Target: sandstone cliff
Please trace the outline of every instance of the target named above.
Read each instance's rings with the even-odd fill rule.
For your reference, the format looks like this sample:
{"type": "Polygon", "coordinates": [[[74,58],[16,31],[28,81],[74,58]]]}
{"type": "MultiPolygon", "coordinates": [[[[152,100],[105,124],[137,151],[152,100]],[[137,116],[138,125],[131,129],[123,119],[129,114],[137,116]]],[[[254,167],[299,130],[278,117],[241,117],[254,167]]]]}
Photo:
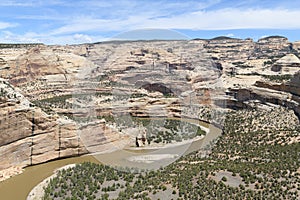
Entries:
{"type": "Polygon", "coordinates": [[[104,151],[108,149],[110,145],[119,145],[117,141],[127,139],[116,131],[106,126],[104,122],[95,122],[91,124],[80,125],[70,120],[63,119],[56,115],[52,116],[46,114],[39,108],[34,106],[21,94],[14,89],[14,87],[1,78],[0,83],[1,92],[0,101],[0,162],[0,170],[6,169],[13,166],[27,166],[45,162],[51,160],[64,157],[76,156],[84,154],[104,151]],[[91,134],[91,130],[95,130],[95,134],[91,134]]]}
{"type": "Polygon", "coordinates": [[[110,126],[96,118],[119,116],[123,115],[128,116],[147,117],[151,116],[162,117],[188,117],[210,121],[215,120],[217,113],[229,109],[249,108],[258,106],[269,107],[279,105],[292,110],[299,116],[300,110],[299,73],[299,44],[289,42],[286,38],[278,36],[263,38],[256,42],[251,39],[237,39],[225,37],[220,37],[208,40],[172,41],[120,41],[81,45],[65,46],[55,46],[37,45],[31,48],[13,48],[1,49],[0,65],[1,77],[8,81],[1,79],[0,104],[0,170],[17,165],[25,166],[63,157],[74,156],[91,152],[108,151],[126,144],[128,136],[120,134],[116,127],[110,126]]]}

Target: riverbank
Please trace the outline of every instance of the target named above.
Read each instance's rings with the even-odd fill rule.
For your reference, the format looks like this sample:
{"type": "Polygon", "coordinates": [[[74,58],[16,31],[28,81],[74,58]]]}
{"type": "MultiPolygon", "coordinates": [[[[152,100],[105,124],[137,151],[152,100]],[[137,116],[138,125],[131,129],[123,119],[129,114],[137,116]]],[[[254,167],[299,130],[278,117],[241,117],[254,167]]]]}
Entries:
{"type": "MultiPolygon", "coordinates": [[[[140,165],[144,165],[144,163],[130,162],[127,158],[137,155],[137,152],[131,152],[124,150],[119,150],[111,153],[95,155],[86,155],[78,157],[67,158],[59,160],[56,160],[34,166],[26,167],[24,171],[20,174],[12,177],[0,183],[0,189],[1,199],[26,199],[31,190],[49,176],[53,175],[53,171],[63,166],[75,163],[89,162],[98,163],[108,164],[114,166],[129,166],[136,167],[140,165]],[[14,188],[18,188],[18,192],[11,192],[14,188]]],[[[191,120],[187,121],[193,122],[205,127],[209,127],[209,134],[202,138],[196,142],[192,142],[191,145],[182,145],[177,147],[171,148],[164,148],[159,152],[154,153],[165,154],[165,159],[158,161],[163,164],[163,161],[170,161],[168,154],[176,154],[181,155],[183,151],[185,155],[186,154],[197,149],[201,148],[203,144],[207,144],[216,137],[220,136],[220,130],[203,122],[199,121],[191,120]],[[181,153],[176,153],[175,150],[180,150],[181,153]]],[[[157,157],[156,155],[151,157],[155,161],[157,157]]],[[[150,153],[149,150],[141,150],[146,152],[150,153]]]]}
{"type": "Polygon", "coordinates": [[[45,179],[53,174],[56,168],[57,169],[67,165],[72,164],[87,162],[99,163],[99,161],[92,156],[88,155],[83,155],[85,156],[67,158],[59,160],[50,161],[45,163],[33,166],[25,167],[27,168],[22,169],[22,173],[11,177],[1,182],[0,183],[0,189],[1,199],[14,200],[21,200],[26,199],[31,190],[37,185],[45,179]]]}
{"type": "Polygon", "coordinates": [[[41,182],[33,188],[27,197],[27,200],[38,200],[42,199],[42,198],[44,194],[44,187],[46,187],[51,179],[56,177],[58,173],[58,171],[65,169],[71,168],[76,166],[76,164],[70,164],[65,166],[64,166],[54,170],[52,175],[48,177],[41,182]]]}
{"type": "Polygon", "coordinates": [[[22,173],[24,170],[23,166],[13,166],[15,167],[11,167],[7,169],[5,169],[0,171],[0,182],[5,181],[5,180],[17,175],[22,173]]]}
{"type": "Polygon", "coordinates": [[[201,136],[197,136],[194,138],[186,140],[184,140],[180,142],[175,142],[166,144],[158,143],[154,143],[148,146],[134,147],[131,146],[129,147],[124,148],[124,150],[136,151],[143,150],[156,150],[166,148],[170,148],[183,145],[189,144],[193,142],[195,142],[204,138],[206,136],[202,135],[201,136]]]}

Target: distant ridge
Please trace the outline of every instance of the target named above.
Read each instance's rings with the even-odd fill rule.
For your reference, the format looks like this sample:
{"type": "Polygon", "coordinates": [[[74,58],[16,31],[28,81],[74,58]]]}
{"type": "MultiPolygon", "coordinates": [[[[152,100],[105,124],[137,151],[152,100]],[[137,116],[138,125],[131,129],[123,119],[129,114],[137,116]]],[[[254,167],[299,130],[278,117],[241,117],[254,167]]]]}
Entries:
{"type": "MultiPolygon", "coordinates": [[[[210,38],[212,39],[197,38],[191,39],[194,40],[204,40],[208,41],[215,40],[254,40],[251,38],[247,38],[243,39],[239,38],[234,38],[226,36],[217,36],[219,37],[210,38]]],[[[276,35],[272,36],[269,36],[258,39],[260,40],[257,41],[272,39],[287,39],[288,41],[288,38],[284,36],[276,35]]]]}
{"type": "MultiPolygon", "coordinates": [[[[210,39],[207,39],[195,38],[191,40],[204,40],[208,41],[213,40],[243,40],[239,38],[233,38],[226,36],[217,36],[219,37],[215,37],[210,39]]],[[[249,39],[248,37],[247,39],[249,39]]]]}
{"type": "Polygon", "coordinates": [[[216,37],[208,40],[243,40],[238,38],[233,38],[225,36],[220,36],[216,37]]]}
{"type": "Polygon", "coordinates": [[[288,38],[284,36],[274,35],[275,36],[270,36],[264,37],[259,39],[258,41],[262,40],[271,39],[281,39],[279,38],[284,39],[288,39],[288,38]]]}
{"type": "Polygon", "coordinates": [[[45,45],[42,43],[0,43],[0,49],[3,48],[21,48],[28,47],[32,47],[40,45],[45,45]]]}
{"type": "MultiPolygon", "coordinates": [[[[172,38],[168,39],[135,39],[116,39],[112,38],[112,40],[108,40],[96,42],[89,43],[73,44],[70,45],[84,45],[112,43],[119,44],[127,43],[132,42],[140,42],[167,41],[195,41],[199,40],[206,41],[228,40],[250,40],[248,39],[254,40],[251,38],[247,38],[243,39],[239,38],[235,38],[226,36],[218,36],[213,38],[207,39],[203,38],[183,39],[185,38],[179,39],[172,38]]],[[[7,48],[22,48],[26,47],[28,48],[41,45],[46,45],[43,43],[0,43],[0,49],[7,48]]],[[[260,41],[271,39],[284,39],[288,40],[288,38],[284,36],[276,35],[272,36],[269,36],[258,39],[258,43],[260,41]]],[[[296,42],[300,42],[300,41],[296,41],[296,42]]]]}
{"type": "Polygon", "coordinates": [[[186,39],[151,39],[145,40],[139,39],[137,40],[110,40],[98,42],[92,43],[93,44],[105,44],[110,43],[121,44],[131,42],[148,42],[159,41],[157,42],[162,41],[186,41],[186,39]]]}

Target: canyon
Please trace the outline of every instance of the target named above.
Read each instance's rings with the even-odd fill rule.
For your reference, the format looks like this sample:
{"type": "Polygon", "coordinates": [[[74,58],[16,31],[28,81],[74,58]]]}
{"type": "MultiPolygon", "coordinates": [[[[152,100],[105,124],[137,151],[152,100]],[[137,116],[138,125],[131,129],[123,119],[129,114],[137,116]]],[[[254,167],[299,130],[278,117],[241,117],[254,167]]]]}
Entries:
{"type": "MultiPolygon", "coordinates": [[[[219,37],[208,40],[201,39],[170,41],[112,41],[89,44],[60,46],[56,45],[51,46],[40,44],[9,46],[0,49],[0,179],[5,178],[4,171],[8,169],[21,168],[57,159],[92,153],[104,152],[122,148],[131,142],[130,136],[124,132],[123,124],[129,119],[134,118],[169,117],[199,119],[223,127],[225,115],[232,109],[257,108],[265,110],[280,106],[289,109],[289,117],[296,121],[300,119],[300,47],[299,42],[289,42],[287,38],[278,35],[259,39],[256,43],[251,39],[239,39],[224,37],[219,37]]],[[[295,142],[300,142],[299,136],[295,142]]]]}

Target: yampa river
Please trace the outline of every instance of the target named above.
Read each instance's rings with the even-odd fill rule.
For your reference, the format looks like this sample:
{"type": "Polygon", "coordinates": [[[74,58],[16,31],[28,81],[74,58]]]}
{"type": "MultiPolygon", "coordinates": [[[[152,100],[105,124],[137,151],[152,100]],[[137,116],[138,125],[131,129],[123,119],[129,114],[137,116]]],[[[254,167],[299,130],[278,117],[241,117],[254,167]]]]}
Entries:
{"type": "Polygon", "coordinates": [[[61,159],[25,168],[24,172],[0,183],[0,199],[7,200],[19,200],[26,199],[30,191],[43,180],[53,174],[54,170],[69,164],[87,162],[102,163],[117,166],[123,166],[143,168],[146,167],[152,169],[158,168],[157,161],[161,164],[166,165],[172,162],[181,156],[200,149],[221,135],[221,130],[218,128],[210,124],[196,120],[188,119],[180,119],[192,123],[196,123],[205,128],[209,128],[209,133],[201,139],[193,141],[192,143],[183,143],[175,146],[171,146],[157,150],[158,149],[144,149],[142,150],[138,149],[118,150],[110,153],[91,155],[61,159]],[[139,158],[142,157],[155,159],[153,162],[137,162],[136,160],[132,161],[131,158],[139,158]],[[154,161],[158,157],[163,158],[167,155],[171,155],[171,157],[166,157],[166,159],[158,160],[154,161]]]}

